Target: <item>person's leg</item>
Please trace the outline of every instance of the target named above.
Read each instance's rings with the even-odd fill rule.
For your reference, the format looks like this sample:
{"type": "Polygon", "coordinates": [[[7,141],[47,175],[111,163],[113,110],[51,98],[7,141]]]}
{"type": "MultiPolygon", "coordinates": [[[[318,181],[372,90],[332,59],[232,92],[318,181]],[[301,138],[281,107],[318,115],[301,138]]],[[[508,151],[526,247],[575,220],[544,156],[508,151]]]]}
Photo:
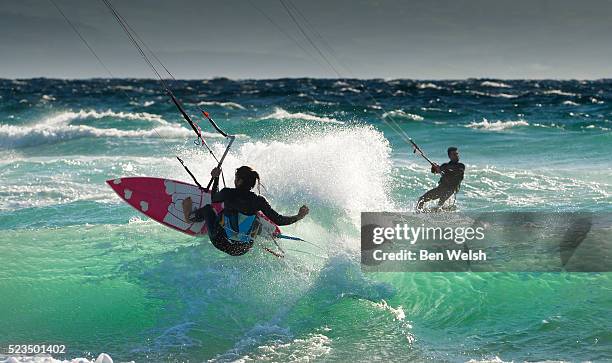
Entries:
{"type": "Polygon", "coordinates": [[[203,207],[196,210],[192,212],[192,201],[190,197],[187,197],[183,202],[183,210],[185,221],[189,223],[200,222],[206,222],[209,235],[212,239],[212,233],[216,231],[217,227],[217,218],[216,214],[214,210],[210,204],[204,205],[203,207]]]}
{"type": "Polygon", "coordinates": [[[445,189],[440,192],[440,195],[438,203],[438,207],[442,207],[443,204],[454,194],[454,190],[452,189],[445,189]]]}
{"type": "Polygon", "coordinates": [[[211,242],[215,248],[232,256],[239,256],[244,254],[248,252],[253,245],[253,243],[233,243],[229,241],[225,233],[219,233],[211,239],[211,242]]]}
{"type": "Polygon", "coordinates": [[[430,190],[421,196],[418,201],[417,205],[417,209],[422,209],[424,204],[426,202],[440,198],[440,192],[439,187],[437,187],[430,190]]]}
{"type": "Polygon", "coordinates": [[[192,205],[192,201],[190,197],[187,197],[187,198],[183,200],[182,204],[184,216],[184,221],[188,223],[190,222],[190,217],[192,205]]]}
{"type": "Polygon", "coordinates": [[[215,235],[217,234],[219,226],[217,222],[217,216],[214,210],[210,204],[208,204],[203,207],[195,211],[195,216],[199,219],[203,218],[207,225],[208,232],[209,236],[212,240],[215,235]]]}

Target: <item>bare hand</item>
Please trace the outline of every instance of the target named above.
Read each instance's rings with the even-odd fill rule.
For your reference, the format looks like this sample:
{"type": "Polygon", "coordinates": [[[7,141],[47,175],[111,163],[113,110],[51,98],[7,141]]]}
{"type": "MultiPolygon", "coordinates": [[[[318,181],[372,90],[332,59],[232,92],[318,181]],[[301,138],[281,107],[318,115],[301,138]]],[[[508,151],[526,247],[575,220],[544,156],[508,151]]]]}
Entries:
{"type": "Polygon", "coordinates": [[[305,217],[309,212],[309,208],[305,205],[304,205],[299,209],[298,216],[301,219],[305,217]]]}
{"type": "Polygon", "coordinates": [[[221,173],[221,169],[220,167],[216,167],[211,170],[211,176],[214,178],[219,177],[219,176],[221,173]]]}
{"type": "Polygon", "coordinates": [[[440,166],[434,163],[433,165],[432,163],[431,172],[434,173],[441,173],[441,171],[440,166]]]}

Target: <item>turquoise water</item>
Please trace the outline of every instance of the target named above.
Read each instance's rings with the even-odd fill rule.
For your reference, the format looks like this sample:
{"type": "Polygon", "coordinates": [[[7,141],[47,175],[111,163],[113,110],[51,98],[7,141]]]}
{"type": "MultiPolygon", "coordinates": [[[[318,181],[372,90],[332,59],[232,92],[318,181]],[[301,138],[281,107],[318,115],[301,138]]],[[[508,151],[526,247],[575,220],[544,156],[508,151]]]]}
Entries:
{"type": "MultiPolygon", "coordinates": [[[[524,360],[607,361],[612,359],[612,275],[608,273],[361,273],[359,262],[359,212],[364,211],[412,211],[416,198],[436,184],[425,161],[414,156],[394,125],[415,139],[434,160],[443,163],[448,145],[458,146],[468,171],[457,203],[462,211],[611,211],[612,81],[380,81],[292,79],[252,81],[213,80],[172,82],[172,86],[192,111],[199,102],[226,130],[239,136],[224,165],[230,185],[233,169],[246,163],[261,172],[265,195],[277,210],[290,215],[304,202],[312,209],[308,218],[283,230],[315,244],[286,241],[287,259],[280,260],[258,248],[238,259],[216,251],[207,239],[195,239],[152,222],[121,201],[103,181],[122,176],[154,176],[190,181],[174,155],[180,155],[203,183],[215,163],[205,150],[194,146],[191,132],[153,81],[127,79],[76,81],[36,79],[0,81],[0,360],[9,344],[66,344],[67,352],[55,359],[89,358],[106,351],[116,361],[184,362],[249,360],[262,361],[415,361],[524,360]]],[[[225,142],[202,121],[208,142],[220,153],[225,142]]]]}

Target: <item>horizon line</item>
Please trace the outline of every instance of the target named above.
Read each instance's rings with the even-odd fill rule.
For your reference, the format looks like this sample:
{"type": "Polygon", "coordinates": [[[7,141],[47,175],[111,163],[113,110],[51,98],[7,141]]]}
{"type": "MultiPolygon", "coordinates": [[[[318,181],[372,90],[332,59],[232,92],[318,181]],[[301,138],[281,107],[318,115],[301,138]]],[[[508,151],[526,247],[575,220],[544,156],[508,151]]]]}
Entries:
{"type": "MultiPolygon", "coordinates": [[[[513,81],[605,81],[612,80],[612,76],[608,77],[594,78],[505,78],[483,77],[447,78],[441,78],[437,79],[433,78],[390,78],[378,77],[370,78],[348,77],[328,77],[306,76],[285,77],[265,78],[233,78],[222,76],[208,78],[163,78],[164,81],[190,81],[219,80],[242,81],[253,81],[276,80],[293,79],[291,80],[304,79],[329,80],[360,80],[364,81],[375,80],[381,80],[386,82],[399,80],[416,81],[446,82],[455,81],[480,80],[513,81]]],[[[159,78],[145,77],[77,77],[73,78],[67,77],[52,77],[40,76],[26,77],[8,78],[0,76],[0,81],[9,80],[9,81],[16,80],[21,81],[42,79],[47,80],[74,81],[103,80],[131,80],[154,81],[159,81],[159,78]]]]}

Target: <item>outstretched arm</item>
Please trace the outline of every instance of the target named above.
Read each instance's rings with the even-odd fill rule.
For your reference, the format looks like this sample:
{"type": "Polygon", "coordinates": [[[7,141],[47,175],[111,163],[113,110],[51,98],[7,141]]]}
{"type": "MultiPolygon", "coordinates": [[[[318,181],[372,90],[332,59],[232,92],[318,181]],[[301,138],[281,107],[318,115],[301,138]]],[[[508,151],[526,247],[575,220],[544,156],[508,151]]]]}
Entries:
{"type": "Polygon", "coordinates": [[[260,197],[260,205],[259,210],[261,211],[276,224],[280,226],[287,225],[294,223],[304,218],[309,212],[308,206],[304,205],[302,206],[297,214],[293,216],[284,216],[273,210],[265,198],[260,197]]]}

